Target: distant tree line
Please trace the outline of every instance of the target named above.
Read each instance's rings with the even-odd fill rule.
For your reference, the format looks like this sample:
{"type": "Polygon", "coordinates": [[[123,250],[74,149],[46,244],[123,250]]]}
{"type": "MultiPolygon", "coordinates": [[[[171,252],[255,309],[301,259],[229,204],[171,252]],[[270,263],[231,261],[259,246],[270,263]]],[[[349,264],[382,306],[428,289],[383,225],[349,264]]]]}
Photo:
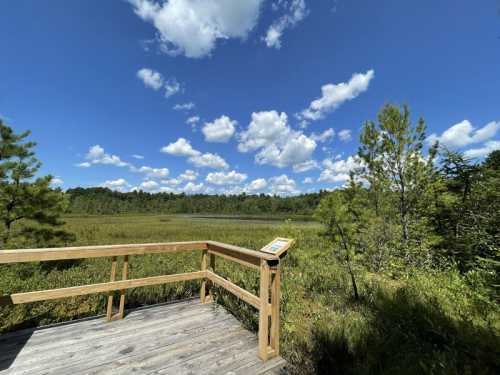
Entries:
{"type": "Polygon", "coordinates": [[[114,214],[137,213],[176,214],[220,214],[255,215],[285,215],[312,216],[315,208],[328,191],[321,191],[317,193],[306,194],[290,197],[273,196],[264,194],[256,195],[241,194],[237,195],[215,195],[197,194],[193,195],[166,193],[150,193],[142,191],[137,191],[125,193],[113,191],[109,189],[96,187],[97,188],[77,188],[68,190],[69,204],[67,212],[73,214],[114,214]]]}

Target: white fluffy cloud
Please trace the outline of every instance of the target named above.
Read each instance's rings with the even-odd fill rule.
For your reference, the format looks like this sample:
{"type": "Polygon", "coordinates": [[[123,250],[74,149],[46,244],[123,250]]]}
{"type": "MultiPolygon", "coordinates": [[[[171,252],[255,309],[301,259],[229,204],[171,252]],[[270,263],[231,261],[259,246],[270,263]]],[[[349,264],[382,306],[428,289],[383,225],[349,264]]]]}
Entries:
{"type": "Polygon", "coordinates": [[[161,180],[161,183],[165,185],[173,186],[177,186],[184,182],[191,182],[196,180],[198,176],[198,173],[192,170],[187,169],[186,171],[181,174],[177,177],[164,180],[161,180]]]}
{"type": "Polygon", "coordinates": [[[292,0],[290,1],[279,1],[278,3],[274,3],[275,10],[279,9],[280,5],[285,9],[285,13],[273,23],[268,29],[266,35],[263,39],[267,46],[267,47],[279,49],[281,48],[281,39],[285,30],[293,27],[305,18],[309,13],[304,0],[292,0]]]}
{"type": "Polygon", "coordinates": [[[154,178],[164,178],[168,176],[170,171],[166,168],[154,168],[147,166],[141,166],[137,171],[141,173],[144,173],[147,177],[154,178]]]}
{"type": "Polygon", "coordinates": [[[294,132],[284,145],[272,144],[263,149],[257,154],[255,159],[258,164],[267,164],[276,166],[281,168],[292,165],[300,169],[300,165],[308,161],[316,148],[316,142],[303,134],[296,132],[294,132]]]}
{"type": "Polygon", "coordinates": [[[143,190],[150,191],[156,190],[159,186],[159,185],[156,181],[150,180],[146,180],[140,184],[140,188],[143,190]]]}
{"type": "MultiPolygon", "coordinates": [[[[178,178],[170,178],[172,179],[162,180],[161,181],[161,182],[163,185],[176,186],[180,185],[183,182],[178,178]]],[[[170,192],[169,190],[168,192],[170,192]]]]}
{"type": "Polygon", "coordinates": [[[263,39],[268,47],[273,47],[277,49],[281,49],[281,41],[282,31],[273,25],[271,25],[267,31],[266,35],[263,39]]]}
{"type": "Polygon", "coordinates": [[[180,175],[179,174],[179,179],[181,179],[183,181],[194,181],[197,179],[198,175],[198,173],[192,170],[188,170],[184,170],[186,171],[180,175]]]}
{"type": "Polygon", "coordinates": [[[344,172],[342,173],[347,173],[359,166],[359,162],[357,157],[355,156],[350,156],[345,160],[341,160],[333,161],[330,159],[326,159],[323,161],[323,165],[325,169],[329,169],[335,172],[339,173],[344,172]]]}
{"type": "Polygon", "coordinates": [[[186,121],[186,124],[194,126],[195,125],[200,121],[200,117],[198,116],[193,116],[189,117],[186,121]]]}
{"type": "Polygon", "coordinates": [[[205,180],[210,183],[216,185],[235,185],[239,184],[243,182],[247,179],[247,174],[239,173],[234,170],[226,173],[222,172],[214,172],[207,175],[205,180]]]}
{"type": "Polygon", "coordinates": [[[147,191],[151,193],[168,193],[179,194],[183,193],[188,194],[196,194],[201,193],[205,194],[209,194],[213,191],[200,182],[199,184],[189,181],[184,186],[180,186],[183,181],[178,178],[175,179],[163,180],[160,182],[164,185],[170,185],[168,186],[161,186],[155,181],[150,180],[143,182],[138,188],[134,188],[130,190],[143,190],[147,191]]]}
{"type": "Polygon", "coordinates": [[[230,167],[223,158],[216,154],[209,153],[205,153],[200,155],[190,157],[187,161],[199,168],[204,168],[202,167],[217,169],[226,169],[230,167]]]}
{"type": "Polygon", "coordinates": [[[302,163],[297,164],[293,165],[293,171],[296,173],[300,173],[312,170],[319,167],[317,162],[314,160],[309,160],[302,163]]]}
{"type": "Polygon", "coordinates": [[[270,178],[269,181],[270,189],[271,193],[279,195],[285,195],[298,194],[299,192],[296,187],[296,183],[293,179],[289,179],[287,175],[283,174],[283,175],[270,178]]]}
{"type": "Polygon", "coordinates": [[[230,0],[167,0],[161,4],[148,0],[128,0],[132,3],[135,12],[142,20],[152,23],[157,31],[161,50],[171,55],[181,54],[191,58],[199,58],[209,55],[216,46],[217,40],[235,38],[245,39],[258,21],[260,6],[263,0],[242,0],[238,1],[230,0]]]}
{"type": "Polygon", "coordinates": [[[176,156],[183,156],[188,157],[188,162],[200,168],[205,167],[216,169],[226,169],[230,167],[225,160],[217,154],[207,153],[202,154],[200,151],[196,150],[191,146],[190,142],[183,138],[179,138],[177,141],[166,146],[162,147],[161,152],[170,154],[176,156]]]}
{"type": "Polygon", "coordinates": [[[348,181],[349,177],[349,173],[356,168],[359,167],[360,163],[357,157],[350,156],[345,160],[339,160],[333,161],[330,159],[326,159],[322,162],[324,169],[321,173],[318,181],[323,182],[334,182],[332,183],[348,181]]]}
{"type": "Polygon", "coordinates": [[[104,149],[99,145],[95,145],[90,147],[84,158],[89,161],[78,164],[78,166],[83,167],[89,167],[93,164],[97,164],[112,165],[122,167],[130,166],[130,164],[123,161],[117,156],[106,153],[104,149]]]}
{"type": "Polygon", "coordinates": [[[491,122],[485,125],[484,127],[477,129],[467,120],[463,120],[463,121],[452,126],[446,130],[439,136],[435,133],[430,135],[427,139],[428,144],[432,144],[437,141],[449,147],[458,148],[472,144],[486,141],[494,137],[500,128],[500,122],[491,122]]]}
{"type": "Polygon", "coordinates": [[[98,186],[103,187],[116,191],[125,192],[126,192],[130,186],[130,184],[124,179],[122,178],[118,178],[120,179],[112,180],[108,180],[98,186]]]}
{"type": "Polygon", "coordinates": [[[185,111],[187,112],[195,108],[195,104],[192,102],[186,102],[188,103],[178,104],[174,105],[173,108],[174,110],[181,111],[185,111]]]}
{"type": "Polygon", "coordinates": [[[191,182],[196,180],[198,176],[198,173],[192,170],[187,169],[189,170],[186,170],[176,178],[166,179],[168,180],[162,180],[161,183],[164,184],[172,186],[177,186],[184,182],[191,182]]]}
{"type": "Polygon", "coordinates": [[[303,181],[304,184],[310,184],[314,183],[314,182],[313,178],[309,177],[306,177],[303,181]]]}
{"type": "Polygon", "coordinates": [[[351,130],[347,129],[342,129],[344,130],[339,131],[338,136],[341,141],[346,142],[350,140],[351,140],[351,130]]]}
{"type": "Polygon", "coordinates": [[[172,186],[162,186],[155,189],[155,192],[159,192],[179,194],[181,193],[190,194],[209,194],[213,192],[211,188],[207,187],[201,182],[197,184],[192,182],[189,182],[185,185],[181,187],[177,187],[181,182],[177,181],[179,183],[173,184],[169,184],[172,186]]]}
{"type": "Polygon", "coordinates": [[[128,184],[126,180],[122,178],[118,178],[120,179],[112,180],[108,180],[101,184],[102,186],[111,187],[128,186],[128,184]]]}
{"type": "MultiPolygon", "coordinates": [[[[90,147],[85,157],[87,161],[76,165],[79,167],[88,168],[95,164],[111,165],[121,167],[127,167],[131,172],[144,174],[148,179],[160,178],[164,178],[168,176],[169,172],[168,168],[155,168],[148,166],[137,167],[130,163],[122,161],[119,156],[109,154],[99,145],[95,145],[90,147]]],[[[140,160],[144,158],[142,155],[131,155],[136,159],[140,160]]]]}
{"type": "Polygon", "coordinates": [[[163,87],[164,87],[165,91],[165,97],[168,98],[176,94],[181,90],[181,86],[179,82],[175,78],[171,78],[166,81],[160,72],[147,68],[141,68],[137,73],[137,77],[142,80],[145,86],[154,90],[157,91],[163,87]]]}
{"type": "Polygon", "coordinates": [[[159,90],[163,85],[164,80],[162,75],[158,72],[148,68],[141,68],[137,73],[137,77],[142,80],[145,86],[150,88],[154,90],[159,90]]]}
{"type": "Polygon", "coordinates": [[[175,188],[167,186],[162,186],[157,189],[157,192],[162,193],[171,193],[175,194],[179,193],[175,188]]]}
{"type": "Polygon", "coordinates": [[[204,135],[207,142],[214,142],[223,143],[228,142],[230,138],[234,135],[235,131],[236,121],[232,120],[227,116],[224,115],[211,122],[206,123],[202,129],[204,135]]]}
{"type": "Polygon", "coordinates": [[[252,112],[252,120],[247,130],[240,134],[238,148],[239,152],[246,152],[258,150],[255,159],[256,163],[273,165],[281,168],[287,166],[300,164],[309,160],[317,145],[315,141],[301,132],[292,130],[287,123],[287,116],[284,112],[280,114],[276,111],[252,112]]]}
{"type": "Polygon", "coordinates": [[[199,156],[200,152],[196,150],[191,146],[190,142],[183,138],[179,138],[177,141],[161,148],[161,152],[170,154],[176,156],[186,156],[190,157],[195,156],[199,156]]]}
{"type": "Polygon", "coordinates": [[[165,97],[168,98],[174,95],[180,91],[181,90],[181,86],[179,82],[174,78],[172,78],[165,82],[165,97]]]}
{"type": "Polygon", "coordinates": [[[327,169],[326,169],[322,171],[320,176],[318,180],[320,182],[329,182],[333,183],[342,182],[348,181],[350,177],[348,173],[336,173],[331,170],[327,169]]]}
{"type": "Polygon", "coordinates": [[[291,130],[287,123],[288,119],[286,113],[282,112],[280,115],[277,111],[270,111],[252,112],[252,120],[247,130],[240,134],[240,142],[237,149],[241,152],[246,152],[256,150],[277,142],[285,141],[291,130]]]}
{"type": "Polygon", "coordinates": [[[334,137],[335,133],[334,129],[330,128],[326,130],[323,133],[319,134],[312,133],[310,137],[314,140],[320,142],[325,142],[330,139],[334,137]]]}
{"type": "Polygon", "coordinates": [[[188,194],[193,194],[202,192],[204,185],[203,183],[196,184],[192,182],[188,182],[184,187],[182,190],[184,192],[188,194]]]}
{"type": "Polygon", "coordinates": [[[353,99],[368,89],[370,82],[374,76],[374,70],[368,70],[365,74],[361,73],[355,73],[348,82],[343,82],[336,84],[327,84],[321,87],[322,95],[321,97],[311,102],[308,108],[302,111],[298,116],[301,119],[307,121],[312,121],[324,118],[326,114],[335,110],[345,102],[353,99]]]}
{"type": "Polygon", "coordinates": [[[267,184],[267,181],[263,178],[257,178],[259,179],[252,180],[245,188],[246,191],[253,192],[258,191],[263,189],[266,188],[267,184]]]}
{"type": "Polygon", "coordinates": [[[253,180],[247,184],[243,186],[237,186],[233,185],[228,188],[227,187],[223,189],[219,189],[218,193],[226,195],[238,195],[243,193],[250,194],[255,194],[262,193],[263,191],[268,185],[267,181],[263,178],[259,178],[253,180]]]}
{"type": "Polygon", "coordinates": [[[95,160],[99,159],[106,154],[103,148],[99,145],[95,145],[90,147],[85,157],[90,160],[95,160]]]}
{"type": "Polygon", "coordinates": [[[478,158],[487,156],[490,153],[496,150],[500,150],[500,141],[489,141],[485,143],[483,147],[468,150],[464,152],[465,157],[470,158],[478,158]]]}

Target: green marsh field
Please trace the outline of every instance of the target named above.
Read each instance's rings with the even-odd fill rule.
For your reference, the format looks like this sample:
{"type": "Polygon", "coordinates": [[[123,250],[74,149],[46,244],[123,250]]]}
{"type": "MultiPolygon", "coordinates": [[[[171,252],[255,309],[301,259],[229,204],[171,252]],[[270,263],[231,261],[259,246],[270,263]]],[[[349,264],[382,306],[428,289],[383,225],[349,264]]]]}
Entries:
{"type": "MultiPolygon", "coordinates": [[[[449,269],[424,273],[417,269],[409,270],[403,275],[371,273],[359,266],[354,270],[359,280],[361,301],[353,300],[348,272],[323,236],[320,224],[303,220],[269,220],[261,217],[138,215],[117,216],[69,216],[65,218],[65,229],[77,236],[72,246],[203,240],[216,240],[257,250],[277,236],[296,238],[297,242],[283,261],[281,313],[281,339],[282,355],[291,363],[290,372],[300,374],[318,374],[330,372],[346,374],[411,374],[430,373],[465,374],[494,374],[499,367],[499,306],[482,300],[455,270],[449,269]]],[[[80,261],[9,265],[0,266],[0,294],[6,294],[103,282],[109,279],[110,259],[92,259],[80,261]]],[[[105,295],[93,295],[67,299],[7,307],[0,310],[0,332],[64,321],[105,313],[105,295]]],[[[201,257],[199,251],[179,254],[133,256],[130,260],[130,278],[185,272],[199,269],[201,257]]],[[[193,297],[199,293],[199,281],[127,290],[127,308],[193,297]]],[[[216,258],[216,271],[254,294],[258,294],[258,279],[256,271],[216,258]]],[[[258,316],[254,309],[221,290],[216,290],[217,301],[226,306],[248,329],[257,330],[258,316]]]]}

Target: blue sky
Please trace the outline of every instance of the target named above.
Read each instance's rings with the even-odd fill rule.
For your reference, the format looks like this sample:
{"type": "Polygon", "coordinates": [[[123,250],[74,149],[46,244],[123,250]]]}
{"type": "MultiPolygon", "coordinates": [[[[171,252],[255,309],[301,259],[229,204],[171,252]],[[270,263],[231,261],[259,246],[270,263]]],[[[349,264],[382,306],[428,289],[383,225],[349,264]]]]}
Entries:
{"type": "Polygon", "coordinates": [[[38,144],[37,153],[44,164],[41,172],[54,174],[62,188],[78,186],[107,186],[120,191],[132,190],[222,193],[262,193],[291,194],[341,186],[354,162],[362,122],[374,118],[384,103],[409,104],[413,117],[424,116],[431,141],[436,139],[473,157],[481,158],[489,151],[500,147],[500,3],[496,1],[397,1],[227,0],[111,1],[15,0],[0,3],[0,116],[18,131],[31,129],[38,144]]]}

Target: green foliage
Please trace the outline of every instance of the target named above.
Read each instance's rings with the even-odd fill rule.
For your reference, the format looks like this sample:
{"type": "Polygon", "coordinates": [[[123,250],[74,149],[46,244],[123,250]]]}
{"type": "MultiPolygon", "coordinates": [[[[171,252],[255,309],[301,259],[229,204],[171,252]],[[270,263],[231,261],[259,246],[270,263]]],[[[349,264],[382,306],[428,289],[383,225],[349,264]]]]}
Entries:
{"type": "Polygon", "coordinates": [[[65,210],[67,202],[63,193],[59,190],[51,190],[50,183],[53,177],[49,176],[34,178],[40,167],[40,162],[36,159],[32,150],[36,143],[23,141],[31,134],[27,132],[15,134],[12,129],[0,120],[0,247],[43,246],[53,244],[56,239],[68,242],[72,237],[64,231],[53,229],[63,224],[59,218],[61,213],[65,210]]]}
{"type": "Polygon", "coordinates": [[[444,256],[453,258],[464,272],[478,268],[489,274],[490,283],[496,290],[495,294],[499,295],[500,245],[500,163],[500,151],[496,151],[489,155],[482,164],[474,164],[459,153],[444,149],[441,164],[441,172],[446,184],[446,191],[437,202],[437,208],[432,217],[437,232],[443,239],[440,250],[444,256]]]}
{"type": "Polygon", "coordinates": [[[359,192],[360,188],[353,182],[348,190],[335,192],[323,198],[316,210],[316,216],[325,226],[324,234],[337,248],[345,262],[351,279],[354,297],[357,301],[359,297],[356,279],[352,266],[352,261],[355,251],[361,251],[359,244],[361,240],[361,235],[364,230],[363,225],[367,220],[368,211],[362,207],[359,192]]]}

